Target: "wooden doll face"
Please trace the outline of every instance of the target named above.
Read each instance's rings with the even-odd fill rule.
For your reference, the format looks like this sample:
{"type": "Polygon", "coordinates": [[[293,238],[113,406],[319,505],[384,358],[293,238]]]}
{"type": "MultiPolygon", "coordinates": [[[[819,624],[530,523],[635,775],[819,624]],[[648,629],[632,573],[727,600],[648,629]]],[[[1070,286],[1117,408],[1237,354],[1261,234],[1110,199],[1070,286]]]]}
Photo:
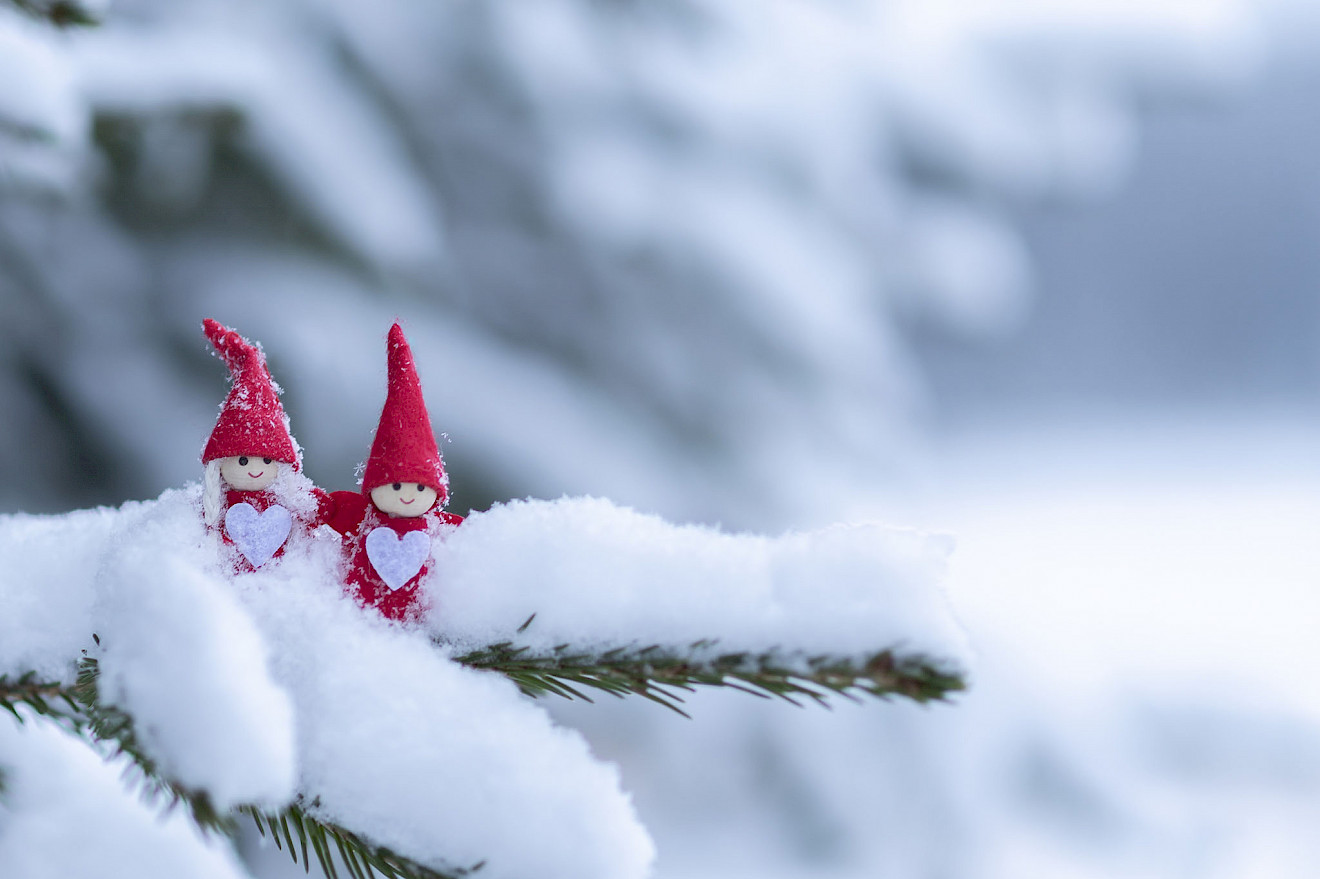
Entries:
{"type": "Polygon", "coordinates": [[[427,486],[415,483],[394,483],[377,487],[371,490],[370,495],[372,501],[379,510],[391,516],[412,518],[423,515],[435,505],[438,495],[436,490],[427,486]]]}
{"type": "Polygon", "coordinates": [[[225,482],[235,490],[262,490],[268,488],[276,478],[281,463],[268,457],[252,456],[232,456],[221,459],[220,473],[225,482]]]}

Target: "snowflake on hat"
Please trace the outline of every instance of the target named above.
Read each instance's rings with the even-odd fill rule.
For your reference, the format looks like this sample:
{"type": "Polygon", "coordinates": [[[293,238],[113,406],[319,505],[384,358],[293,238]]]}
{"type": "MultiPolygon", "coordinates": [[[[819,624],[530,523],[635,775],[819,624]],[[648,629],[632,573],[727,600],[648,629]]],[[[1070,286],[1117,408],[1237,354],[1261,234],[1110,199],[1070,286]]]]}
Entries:
{"type": "Polygon", "coordinates": [[[204,465],[203,512],[206,523],[221,535],[236,572],[250,572],[282,555],[287,544],[312,530],[324,515],[330,498],[300,473],[300,451],[289,430],[288,420],[278,398],[279,389],[270,376],[261,348],[209,318],[203,324],[205,334],[230,371],[232,386],[201,457],[204,465]]]}
{"type": "Polygon", "coordinates": [[[448,481],[425,404],[411,350],[397,322],[390,330],[387,347],[388,377],[386,400],[363,475],[361,492],[334,492],[329,525],[345,537],[345,549],[349,559],[347,587],[363,605],[377,608],[385,617],[398,621],[417,619],[425,608],[421,585],[429,570],[432,544],[463,519],[442,510],[448,499],[448,481]]]}

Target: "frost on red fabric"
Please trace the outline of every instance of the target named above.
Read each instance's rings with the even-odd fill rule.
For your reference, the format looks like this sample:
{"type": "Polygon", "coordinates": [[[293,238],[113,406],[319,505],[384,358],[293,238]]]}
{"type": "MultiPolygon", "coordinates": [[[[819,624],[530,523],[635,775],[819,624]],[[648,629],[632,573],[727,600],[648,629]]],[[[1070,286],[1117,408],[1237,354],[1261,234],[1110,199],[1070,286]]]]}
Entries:
{"type": "MultiPolygon", "coordinates": [[[[397,621],[419,620],[428,610],[420,584],[431,569],[434,546],[448,530],[462,522],[462,517],[439,509],[439,505],[420,517],[392,517],[377,509],[366,494],[341,490],[331,494],[332,514],[325,522],[344,537],[344,552],[349,564],[345,584],[348,591],[363,606],[376,608],[385,618],[397,621]],[[372,532],[384,528],[393,533],[387,540],[402,541],[411,533],[423,534],[429,539],[424,553],[418,556],[419,565],[407,578],[392,585],[387,581],[391,572],[377,569],[386,565],[378,551],[368,545],[372,532]]],[[[401,564],[397,555],[390,560],[401,564]]]]}
{"type": "Polygon", "coordinates": [[[289,431],[287,418],[278,398],[279,391],[271,377],[260,349],[235,332],[210,319],[203,322],[204,332],[230,370],[232,386],[202,456],[203,463],[221,458],[245,455],[267,457],[299,467],[298,449],[289,431]]]}
{"type": "Polygon", "coordinates": [[[395,323],[389,333],[387,348],[388,364],[387,396],[364,473],[363,491],[396,482],[426,485],[438,491],[441,506],[448,498],[448,482],[423,396],[412,353],[399,324],[395,323]]]}
{"type": "Polygon", "coordinates": [[[231,562],[236,573],[250,573],[267,561],[282,557],[290,540],[304,537],[327,519],[334,507],[328,492],[313,486],[308,489],[315,506],[297,505],[292,510],[276,492],[269,489],[255,490],[228,489],[225,495],[225,513],[216,528],[231,556],[231,562]],[[290,514],[291,526],[275,548],[259,562],[254,559],[250,535],[232,535],[229,513],[238,504],[247,504],[262,518],[273,508],[281,508],[290,514]]]}

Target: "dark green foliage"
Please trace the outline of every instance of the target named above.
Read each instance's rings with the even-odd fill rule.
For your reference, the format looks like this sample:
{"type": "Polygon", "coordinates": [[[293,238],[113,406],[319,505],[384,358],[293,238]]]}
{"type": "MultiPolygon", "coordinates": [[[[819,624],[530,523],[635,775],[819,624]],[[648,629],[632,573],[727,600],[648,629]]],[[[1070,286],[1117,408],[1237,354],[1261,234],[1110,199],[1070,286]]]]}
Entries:
{"type": "Polygon", "coordinates": [[[22,723],[24,716],[17,710],[19,706],[26,706],[39,715],[61,718],[71,718],[79,715],[80,709],[73,698],[72,689],[57,683],[39,681],[31,671],[16,679],[0,675],[0,707],[15,716],[22,723]]]}
{"type": "Polygon", "coordinates": [[[92,13],[75,0],[0,0],[0,4],[6,4],[30,15],[47,21],[59,27],[82,26],[94,25],[99,23],[92,13]]]}
{"type": "Polygon", "coordinates": [[[459,879],[472,875],[481,869],[481,863],[469,868],[452,868],[442,872],[431,869],[402,857],[385,848],[376,846],[354,833],[340,826],[311,817],[301,805],[295,804],[274,815],[251,806],[240,807],[238,811],[252,821],[263,836],[269,835],[278,848],[287,851],[295,862],[310,870],[310,856],[314,856],[327,878],[338,879],[341,867],[353,879],[369,879],[377,875],[391,879],[459,879]]]}
{"type": "Polygon", "coordinates": [[[679,706],[683,701],[679,691],[692,692],[696,686],[726,686],[764,698],[778,697],[800,706],[799,696],[824,706],[831,695],[857,700],[860,695],[881,698],[897,695],[923,702],[941,699],[965,686],[961,678],[926,657],[883,650],[860,659],[770,652],[758,654],[744,652],[724,653],[715,651],[715,642],[701,641],[681,653],[658,646],[617,648],[596,655],[561,645],[546,655],[506,642],[457,656],[457,661],[473,667],[498,671],[513,679],[527,695],[539,696],[547,693],[592,701],[579,687],[602,690],[616,696],[639,695],[687,716],[679,706]]]}

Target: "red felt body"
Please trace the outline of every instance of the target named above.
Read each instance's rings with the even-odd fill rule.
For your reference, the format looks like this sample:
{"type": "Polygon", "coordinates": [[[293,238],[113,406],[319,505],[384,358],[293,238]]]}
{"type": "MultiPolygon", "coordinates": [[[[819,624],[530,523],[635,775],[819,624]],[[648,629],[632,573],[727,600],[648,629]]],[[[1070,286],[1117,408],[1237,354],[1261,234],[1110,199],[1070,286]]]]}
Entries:
{"type": "MultiPolygon", "coordinates": [[[[313,488],[312,492],[318,503],[317,512],[310,518],[299,515],[290,510],[293,526],[287,539],[272,555],[271,561],[284,555],[285,549],[297,530],[308,533],[325,522],[334,508],[330,494],[318,488],[313,488]]],[[[259,513],[263,513],[272,506],[280,505],[280,501],[270,489],[258,490],[246,490],[228,489],[225,495],[225,511],[238,503],[248,503],[259,513]]],[[[234,548],[231,554],[235,573],[249,573],[257,570],[237,549],[225,526],[224,513],[214,527],[219,533],[225,545],[234,548]]]]}
{"type": "Polygon", "coordinates": [[[438,503],[432,510],[419,517],[392,517],[378,510],[367,495],[359,492],[337,491],[330,495],[334,513],[324,522],[343,535],[348,565],[346,584],[349,591],[363,606],[374,607],[388,619],[399,621],[417,620],[426,609],[420,583],[430,569],[429,558],[412,578],[397,590],[390,588],[375,570],[367,553],[366,536],[376,528],[386,526],[400,536],[412,531],[429,531],[433,541],[440,539],[445,526],[456,526],[463,521],[462,517],[441,510],[438,503]]]}

